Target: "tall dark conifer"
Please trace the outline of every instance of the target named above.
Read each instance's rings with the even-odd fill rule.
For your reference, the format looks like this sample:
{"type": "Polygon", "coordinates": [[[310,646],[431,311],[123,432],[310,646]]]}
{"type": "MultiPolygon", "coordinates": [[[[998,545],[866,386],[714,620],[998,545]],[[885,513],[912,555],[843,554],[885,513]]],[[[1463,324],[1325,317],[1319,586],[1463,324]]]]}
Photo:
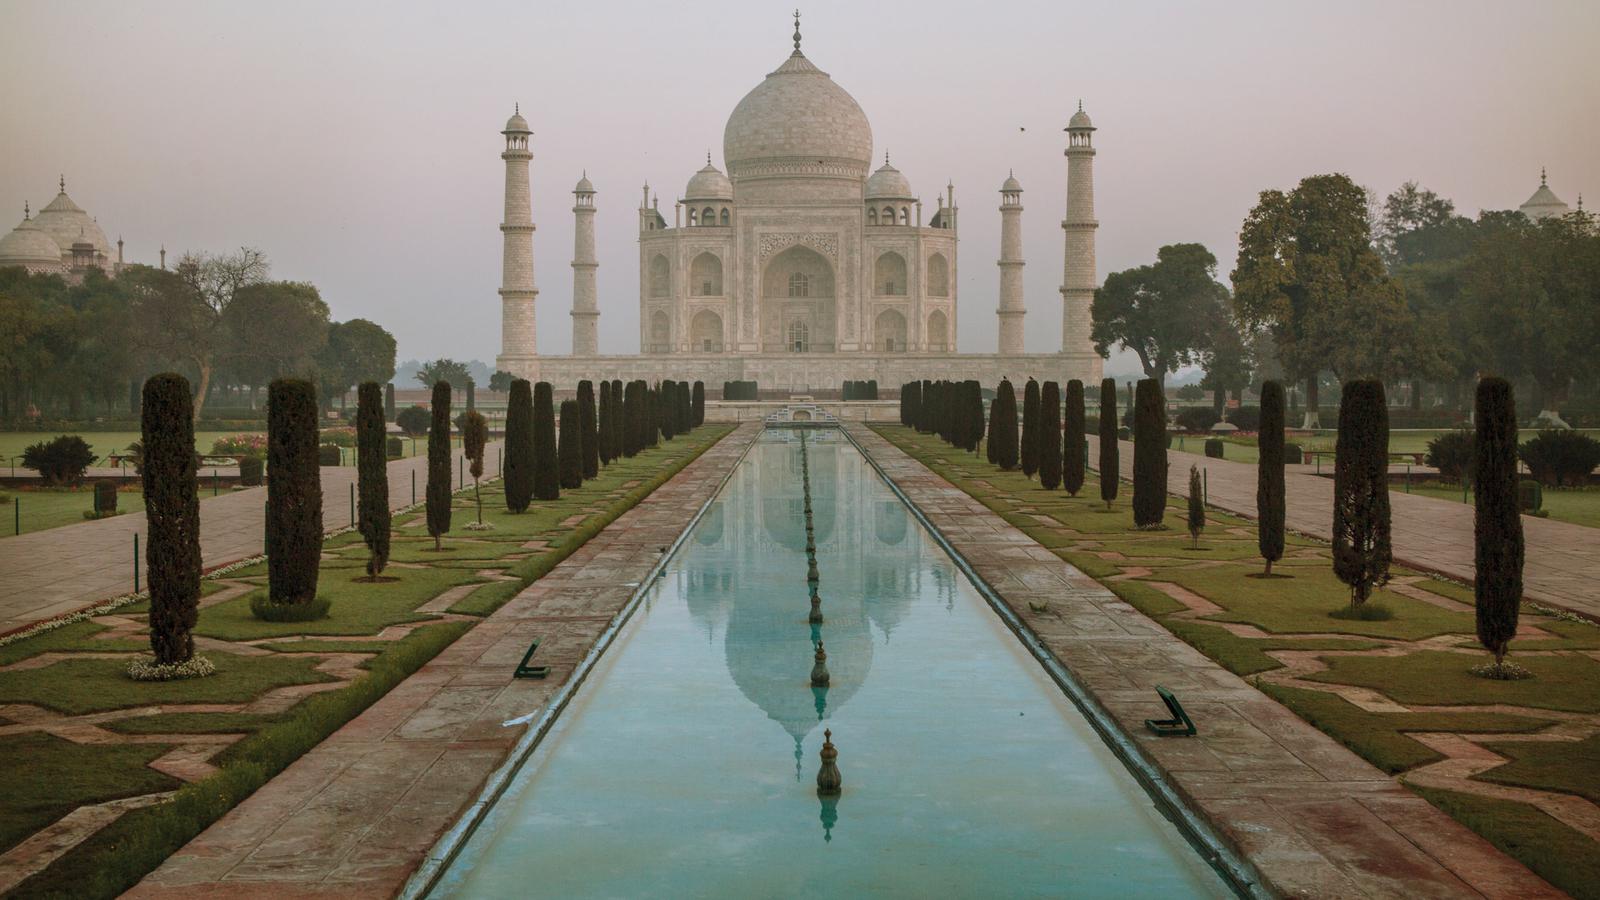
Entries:
{"type": "Polygon", "coordinates": [[[1167,497],[1167,461],[1165,404],[1161,383],[1154,379],[1143,379],[1138,383],[1135,404],[1135,431],[1133,489],[1133,509],[1135,525],[1140,528],[1153,528],[1162,525],[1167,497]]]}
{"type": "Polygon", "coordinates": [[[997,390],[994,405],[996,412],[994,426],[991,430],[990,440],[994,453],[994,463],[1003,470],[1009,471],[1017,468],[1019,440],[1015,392],[1010,380],[1002,380],[997,390]]]}
{"type": "Polygon", "coordinates": [[[1101,383],[1098,426],[1098,473],[1101,497],[1108,510],[1117,497],[1120,478],[1120,457],[1118,441],[1117,403],[1118,395],[1114,378],[1104,378],[1101,383]]]}
{"type": "Polygon", "coordinates": [[[1031,376],[1024,389],[1023,420],[1019,451],[1021,466],[1024,475],[1030,480],[1038,470],[1039,458],[1038,450],[1039,432],[1040,386],[1031,376]]]}
{"type": "Polygon", "coordinates": [[[560,482],[553,390],[549,383],[541,381],[534,386],[533,418],[533,439],[535,454],[533,488],[534,498],[543,501],[559,500],[560,482]]]}
{"type": "Polygon", "coordinates": [[[147,525],[146,560],[150,598],[149,616],[150,642],[157,665],[170,666],[188,661],[193,655],[192,630],[197,622],[202,562],[191,387],[183,375],[164,373],[150,377],[143,385],[141,407],[141,445],[144,454],[141,471],[147,525]]]}
{"type": "Polygon", "coordinates": [[[1081,380],[1073,379],[1067,383],[1064,405],[1064,421],[1062,445],[1062,481],[1064,489],[1073,497],[1081,490],[1085,480],[1086,457],[1085,412],[1084,386],[1081,380]]]}
{"type": "Polygon", "coordinates": [[[581,431],[581,411],[578,401],[566,400],[560,404],[559,425],[558,473],[560,488],[565,489],[576,489],[582,487],[583,475],[583,445],[581,431]]]}
{"type": "MultiPolygon", "coordinates": [[[[624,407],[624,384],[619,378],[610,382],[612,393],[613,414],[611,423],[613,434],[612,438],[614,457],[620,457],[624,455],[623,449],[626,441],[626,433],[628,421],[624,407]]],[[[628,456],[634,455],[628,452],[628,456]]]]}
{"type": "Polygon", "coordinates": [[[985,445],[985,454],[987,462],[992,465],[996,463],[996,454],[995,439],[999,429],[998,419],[1000,412],[1000,404],[997,390],[995,401],[990,403],[987,432],[989,438],[985,445]]]}
{"type": "Polygon", "coordinates": [[[1257,490],[1258,546],[1265,563],[1264,575],[1271,577],[1273,563],[1282,557],[1285,545],[1286,505],[1284,467],[1285,390],[1281,382],[1269,380],[1262,385],[1260,415],[1258,430],[1258,481],[1257,490]]]}
{"type": "Polygon", "coordinates": [[[535,466],[535,457],[533,437],[533,419],[532,386],[526,379],[517,379],[511,382],[506,422],[504,471],[503,476],[507,508],[511,513],[522,513],[529,507],[533,494],[533,473],[535,466]]]}
{"type": "Polygon", "coordinates": [[[1061,410],[1060,390],[1057,381],[1045,381],[1040,392],[1037,445],[1040,485],[1046,490],[1053,490],[1060,486],[1062,471],[1060,414],[1061,410]]]}
{"type": "Polygon", "coordinates": [[[1387,478],[1388,454],[1388,424],[1385,394],[1381,380],[1356,380],[1344,384],[1339,414],[1339,426],[1335,454],[1335,473],[1333,523],[1334,573],[1351,588],[1351,606],[1357,606],[1369,599],[1374,588],[1387,583],[1392,559],[1390,511],[1387,478]]]}
{"type": "Polygon", "coordinates": [[[582,478],[586,480],[593,479],[598,475],[600,462],[599,449],[599,441],[593,383],[588,380],[581,380],[578,386],[577,399],[579,410],[579,424],[581,447],[581,464],[582,478]]]}
{"type": "Polygon", "coordinates": [[[1516,632],[1523,587],[1524,541],[1518,498],[1518,439],[1513,391],[1509,382],[1499,377],[1485,377],[1478,383],[1475,412],[1476,428],[1472,483],[1475,495],[1475,573],[1476,629],[1481,645],[1495,656],[1495,674],[1504,676],[1506,650],[1516,632]]]}
{"type": "Polygon", "coordinates": [[[613,413],[609,381],[602,380],[599,384],[597,418],[596,443],[599,460],[602,465],[609,465],[616,455],[612,444],[612,431],[610,418],[613,413]]]}
{"type": "Polygon", "coordinates": [[[278,607],[315,602],[323,537],[321,480],[318,453],[318,396],[312,382],[300,379],[277,379],[268,386],[268,492],[267,535],[269,588],[267,602],[278,607]]]}
{"type": "Polygon", "coordinates": [[[674,414],[676,389],[675,381],[670,380],[661,381],[657,394],[658,418],[658,426],[663,439],[670,441],[676,434],[676,418],[674,414]]]}
{"type": "Polygon", "coordinates": [[[693,383],[691,403],[692,407],[692,422],[694,427],[698,427],[704,424],[705,418],[705,390],[703,381],[698,380],[693,383]]]}
{"type": "Polygon", "coordinates": [[[358,528],[368,549],[367,578],[377,580],[386,566],[389,553],[391,524],[387,472],[386,424],[382,392],[377,382],[364,382],[358,388],[357,437],[357,454],[359,501],[358,528]]]}
{"type": "Polygon", "coordinates": [[[451,482],[451,468],[452,456],[450,416],[451,388],[449,382],[439,381],[434,385],[432,393],[432,417],[428,440],[428,474],[426,488],[426,515],[428,531],[435,541],[435,550],[442,549],[442,536],[450,530],[452,497],[451,482]]]}
{"type": "Polygon", "coordinates": [[[982,390],[979,381],[969,379],[965,384],[965,415],[967,431],[966,438],[966,449],[976,452],[985,435],[985,422],[983,408],[982,390]]]}

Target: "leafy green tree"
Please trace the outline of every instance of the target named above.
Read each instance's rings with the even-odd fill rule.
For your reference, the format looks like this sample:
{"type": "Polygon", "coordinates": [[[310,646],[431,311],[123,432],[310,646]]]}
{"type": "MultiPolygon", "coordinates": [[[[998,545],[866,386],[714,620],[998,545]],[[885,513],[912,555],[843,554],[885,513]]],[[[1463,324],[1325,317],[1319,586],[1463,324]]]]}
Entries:
{"type": "Polygon", "coordinates": [[[1416,260],[1420,250],[1416,236],[1464,221],[1455,215],[1454,203],[1421,186],[1416,181],[1407,181],[1385,199],[1374,227],[1373,242],[1385,264],[1393,269],[1416,260]]]}
{"type": "Polygon", "coordinates": [[[1061,443],[1061,404],[1059,384],[1054,381],[1047,381],[1043,384],[1040,395],[1037,446],[1038,450],[1040,485],[1044,490],[1054,490],[1060,485],[1062,470],[1061,443]]]}
{"type": "Polygon", "coordinates": [[[535,456],[533,436],[533,407],[531,383],[524,379],[514,379],[509,386],[509,398],[506,422],[504,471],[503,477],[507,508],[510,512],[519,514],[527,510],[533,495],[533,473],[535,466],[535,456]]]}
{"type": "Polygon", "coordinates": [[[1031,377],[1024,388],[1023,421],[1019,449],[1021,468],[1025,477],[1031,480],[1039,466],[1039,449],[1040,385],[1031,377]]]}
{"type": "Polygon", "coordinates": [[[1284,465],[1285,392],[1281,382],[1269,381],[1262,386],[1258,446],[1258,481],[1257,492],[1258,546],[1265,563],[1264,577],[1272,577],[1272,564],[1282,557],[1284,551],[1286,508],[1284,465]]]}
{"type": "Polygon", "coordinates": [[[442,536],[450,530],[452,511],[451,469],[452,451],[450,418],[451,388],[448,382],[441,380],[432,386],[431,411],[432,416],[427,448],[428,462],[426,489],[426,515],[428,531],[434,540],[434,551],[442,550],[442,536]]]}
{"type": "Polygon", "coordinates": [[[263,386],[275,378],[310,373],[322,355],[329,330],[329,309],[314,286],[305,282],[280,282],[249,283],[238,288],[232,300],[221,312],[222,345],[219,357],[231,377],[251,387],[251,405],[255,406],[257,386],[263,386]]]}
{"type": "Polygon", "coordinates": [[[369,558],[366,569],[368,580],[377,580],[388,563],[391,523],[387,469],[386,427],[382,389],[377,381],[365,381],[359,387],[356,433],[359,498],[359,530],[369,551],[369,558]]]}
{"type": "Polygon", "coordinates": [[[396,370],[396,341],[389,331],[369,320],[359,318],[329,325],[327,339],[315,361],[319,384],[328,400],[336,396],[342,397],[352,386],[367,381],[385,383],[394,378],[396,370]]]}
{"type": "Polygon", "coordinates": [[[558,474],[560,487],[564,489],[576,489],[582,486],[583,476],[582,472],[583,455],[579,405],[574,399],[561,402],[559,418],[558,474]]]}
{"type": "Polygon", "coordinates": [[[484,471],[484,459],[489,433],[488,422],[481,412],[469,410],[462,415],[461,425],[463,452],[469,463],[468,469],[474,480],[474,491],[478,517],[478,527],[483,527],[481,494],[479,488],[479,481],[484,471]]]}
{"type": "Polygon", "coordinates": [[[1167,439],[1164,395],[1160,380],[1144,379],[1139,382],[1136,390],[1133,489],[1133,508],[1135,525],[1140,528],[1156,528],[1162,524],[1167,498],[1167,439]]]}
{"type": "Polygon", "coordinates": [[[535,498],[542,501],[551,501],[559,499],[561,483],[558,467],[558,451],[552,386],[547,382],[540,381],[534,387],[533,416],[533,437],[535,461],[533,485],[535,498]]]}
{"type": "Polygon", "coordinates": [[[1387,407],[1382,382],[1374,380],[1358,380],[1343,385],[1335,457],[1333,528],[1334,573],[1350,587],[1352,608],[1365,602],[1377,586],[1387,583],[1392,559],[1390,508],[1387,478],[1388,456],[1388,430],[1387,407]]]}
{"type": "Polygon", "coordinates": [[[1073,497],[1081,490],[1085,480],[1086,456],[1086,423],[1084,386],[1081,380],[1073,379],[1068,382],[1066,391],[1062,448],[1063,470],[1062,480],[1064,489],[1073,497]]]}
{"type": "Polygon", "coordinates": [[[579,407],[579,427],[581,446],[581,476],[584,481],[597,477],[600,463],[598,427],[593,383],[588,380],[581,380],[578,385],[577,400],[579,407]]]}
{"type": "Polygon", "coordinates": [[[465,391],[472,378],[467,365],[447,358],[443,358],[424,363],[415,376],[416,380],[422,384],[432,386],[442,381],[448,384],[452,390],[465,391]]]}
{"type": "Polygon", "coordinates": [[[1475,514],[1475,578],[1476,630],[1481,645],[1495,656],[1495,672],[1503,677],[1506,648],[1516,633],[1523,586],[1524,541],[1518,497],[1517,425],[1512,387],[1504,378],[1488,377],[1478,383],[1475,412],[1476,436],[1474,459],[1475,514]]]}
{"type": "Polygon", "coordinates": [[[1117,496],[1120,477],[1120,467],[1118,439],[1117,389],[1115,378],[1103,378],[1101,383],[1098,428],[1098,470],[1101,497],[1109,510],[1117,496]]]}
{"type": "Polygon", "coordinates": [[[1155,264],[1110,274],[1096,293],[1092,308],[1092,335],[1097,351],[1104,357],[1114,344],[1135,352],[1147,377],[1163,382],[1166,375],[1198,360],[1210,343],[1216,322],[1226,317],[1227,289],[1215,280],[1216,258],[1201,244],[1177,244],[1161,247],[1155,264]]]}
{"type": "Polygon", "coordinates": [[[1225,313],[1214,320],[1207,347],[1199,354],[1198,361],[1205,373],[1198,387],[1212,392],[1214,410],[1220,420],[1225,414],[1227,394],[1231,392],[1238,396],[1251,384],[1253,369],[1252,352],[1249,343],[1231,315],[1225,313]]]}
{"type": "MultiPolygon", "coordinates": [[[[301,614],[290,618],[311,618],[316,603],[323,537],[321,478],[318,455],[318,409],[315,387],[304,379],[276,379],[268,385],[268,493],[267,500],[268,602],[280,615],[285,607],[300,607],[301,614]]],[[[257,607],[257,615],[265,619],[276,616],[257,607]]]]}
{"type": "Polygon", "coordinates": [[[516,379],[512,374],[501,370],[497,370],[492,374],[489,384],[490,390],[497,392],[505,392],[509,391],[511,383],[516,379]]]}
{"type": "Polygon", "coordinates": [[[141,437],[144,459],[141,469],[147,526],[146,559],[150,597],[149,621],[151,646],[158,665],[173,666],[190,660],[194,649],[192,630],[197,622],[202,562],[192,404],[188,380],[174,373],[162,373],[145,381],[142,400],[141,437]]]}

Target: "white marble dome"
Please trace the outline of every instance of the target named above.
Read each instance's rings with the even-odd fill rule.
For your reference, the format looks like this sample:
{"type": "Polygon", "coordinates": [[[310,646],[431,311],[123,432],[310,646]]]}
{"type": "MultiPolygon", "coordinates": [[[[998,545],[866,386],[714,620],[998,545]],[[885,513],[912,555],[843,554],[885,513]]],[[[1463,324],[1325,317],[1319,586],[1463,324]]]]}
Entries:
{"type": "Polygon", "coordinates": [[[683,197],[687,200],[733,200],[733,184],[727,176],[708,161],[706,166],[696,172],[687,183],[683,197]]]}
{"type": "Polygon", "coordinates": [[[1088,129],[1093,130],[1094,127],[1090,118],[1086,112],[1080,107],[1069,120],[1068,129],[1088,129]]]}
{"type": "Polygon", "coordinates": [[[511,117],[507,121],[503,134],[532,134],[527,121],[518,111],[511,117]]]}
{"type": "Polygon", "coordinates": [[[114,259],[111,247],[104,233],[91,216],[71,200],[63,189],[51,203],[37,213],[33,220],[35,226],[54,240],[58,246],[58,254],[70,254],[74,243],[86,242],[92,244],[98,254],[108,261],[114,259]]]}
{"type": "Polygon", "coordinates": [[[15,229],[0,238],[0,266],[22,266],[33,271],[44,269],[59,269],[62,264],[61,251],[55,240],[36,227],[33,221],[25,218],[15,229]]]}
{"type": "Polygon", "coordinates": [[[872,133],[867,117],[853,97],[796,50],[787,61],[741,99],[725,126],[724,156],[732,176],[776,168],[802,173],[807,169],[831,170],[844,169],[860,177],[866,174],[872,156],[872,133]]]}
{"type": "Polygon", "coordinates": [[[890,165],[886,157],[885,163],[866,181],[866,199],[881,199],[910,200],[915,199],[908,181],[902,173],[890,165]]]}

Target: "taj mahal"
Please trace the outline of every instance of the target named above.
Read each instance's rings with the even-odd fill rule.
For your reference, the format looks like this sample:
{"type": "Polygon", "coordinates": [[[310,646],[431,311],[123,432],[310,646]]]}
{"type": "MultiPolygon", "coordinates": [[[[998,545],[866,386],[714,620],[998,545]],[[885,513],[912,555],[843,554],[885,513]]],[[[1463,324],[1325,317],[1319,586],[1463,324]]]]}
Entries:
{"type": "Polygon", "coordinates": [[[1059,353],[1023,353],[1022,184],[1009,173],[998,190],[1002,235],[997,297],[998,345],[993,353],[957,353],[959,209],[953,184],[946,186],[929,209],[886,155],[875,171],[872,125],[856,100],[803,54],[797,16],[793,52],[736,104],[722,136],[726,173],[708,157],[668,214],[646,183],[638,205],[639,355],[598,355],[594,185],[585,173],[575,189],[571,356],[538,355],[530,195],[531,128],[519,111],[505,123],[502,303],[502,345],[496,368],[520,376],[567,386],[582,379],[754,380],[764,389],[803,391],[837,389],[847,378],[893,385],[939,373],[940,377],[996,383],[1002,378],[1100,379],[1102,362],[1090,339],[1090,313],[1096,279],[1093,187],[1094,127],[1080,105],[1066,127],[1068,171],[1062,288],[1063,322],[1059,353]]]}

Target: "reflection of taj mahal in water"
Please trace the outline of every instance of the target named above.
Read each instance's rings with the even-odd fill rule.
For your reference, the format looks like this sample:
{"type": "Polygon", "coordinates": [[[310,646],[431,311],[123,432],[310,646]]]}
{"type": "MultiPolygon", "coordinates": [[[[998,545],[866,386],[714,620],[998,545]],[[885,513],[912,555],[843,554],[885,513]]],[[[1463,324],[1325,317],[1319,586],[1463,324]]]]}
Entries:
{"type": "Polygon", "coordinates": [[[854,98],[801,53],[797,18],[793,53],[739,102],[727,121],[722,143],[726,174],[707,159],[668,214],[646,184],[638,209],[640,356],[598,356],[594,185],[586,175],[576,184],[572,306],[573,352],[568,358],[537,355],[529,175],[531,129],[526,119],[515,114],[504,128],[506,176],[500,370],[565,386],[584,378],[752,380],[772,389],[836,389],[844,379],[875,380],[886,386],[929,375],[996,383],[1002,377],[1098,380],[1102,364],[1090,337],[1090,307],[1095,286],[1092,123],[1081,107],[1066,126],[1069,179],[1064,228],[1063,325],[1059,354],[1025,354],[1021,242],[1022,184],[1009,174],[999,189],[1002,232],[996,311],[1000,323],[997,353],[957,354],[957,275],[958,209],[952,184],[928,208],[887,157],[874,173],[873,129],[854,98]]]}
{"type": "MultiPolygon", "coordinates": [[[[944,604],[954,603],[954,588],[941,568],[920,564],[924,555],[940,552],[925,542],[904,504],[885,491],[839,496],[836,485],[871,483],[878,477],[838,433],[811,430],[808,434],[814,521],[825,621],[820,627],[806,625],[805,538],[799,455],[750,455],[735,472],[735,484],[710,506],[694,534],[693,564],[680,571],[679,592],[708,643],[722,639],[727,667],[740,693],[792,736],[796,749],[827,713],[847,703],[868,677],[875,644],[892,641],[895,628],[917,598],[937,597],[944,604]],[[735,582],[793,595],[793,604],[741,603],[729,592],[735,582]],[[826,643],[831,680],[828,689],[811,688],[806,679],[812,660],[813,640],[819,637],[826,643]],[[944,582],[924,585],[925,576],[944,582]]],[[[762,441],[799,440],[798,432],[768,431],[762,441]]]]}

